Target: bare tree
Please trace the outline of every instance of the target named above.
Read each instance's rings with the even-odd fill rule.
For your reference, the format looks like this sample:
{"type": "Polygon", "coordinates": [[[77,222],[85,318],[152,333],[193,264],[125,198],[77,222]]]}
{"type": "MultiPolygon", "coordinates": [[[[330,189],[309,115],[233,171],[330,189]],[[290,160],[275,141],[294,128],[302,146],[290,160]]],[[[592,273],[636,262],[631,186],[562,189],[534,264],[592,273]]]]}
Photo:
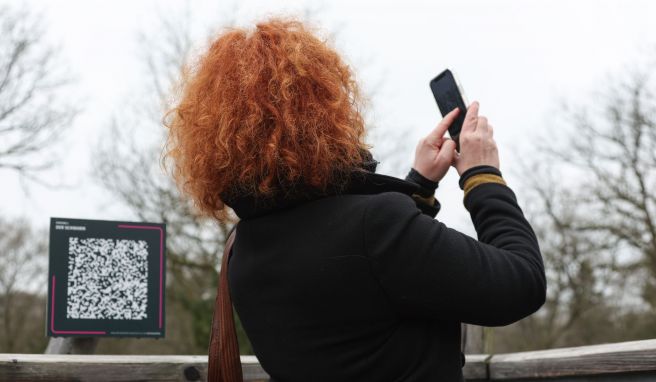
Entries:
{"type": "MultiPolygon", "coordinates": [[[[125,105],[110,124],[110,129],[106,137],[99,143],[94,164],[94,173],[101,185],[122,204],[128,207],[138,219],[145,221],[157,221],[167,224],[167,301],[169,309],[183,312],[188,318],[188,322],[166,321],[177,331],[189,322],[192,342],[188,351],[200,354],[207,350],[221,255],[225,241],[234,221],[221,222],[198,214],[191,201],[182,195],[170,176],[165,173],[159,164],[165,137],[161,118],[171,103],[170,96],[189,57],[192,47],[190,11],[188,7],[184,17],[173,19],[160,16],[160,31],[154,39],[142,33],[139,40],[143,54],[142,58],[147,75],[142,91],[148,97],[137,97],[140,101],[134,102],[135,108],[125,105]]],[[[242,353],[252,352],[245,336],[242,332],[242,353]]],[[[104,351],[104,344],[100,343],[100,349],[104,351]]]]}
{"type": "Polygon", "coordinates": [[[656,336],[656,321],[648,308],[656,306],[656,195],[653,191],[656,187],[656,108],[653,75],[649,68],[634,71],[628,78],[624,72],[620,80],[609,80],[611,86],[594,97],[594,102],[574,108],[562,108],[566,117],[564,122],[554,118],[552,131],[568,132],[559,138],[553,134],[541,140],[532,149],[533,160],[526,160],[521,176],[527,181],[531,221],[538,235],[547,270],[548,284],[548,300],[538,313],[508,328],[497,330],[495,351],[523,350],[636,339],[656,336]]]}
{"type": "Polygon", "coordinates": [[[642,297],[651,307],[656,307],[656,195],[653,191],[656,187],[656,105],[654,73],[648,68],[641,70],[635,70],[632,75],[610,87],[591,108],[574,114],[576,123],[570,147],[566,150],[549,150],[554,157],[565,158],[585,177],[580,187],[581,200],[579,208],[586,210],[585,216],[576,223],[575,230],[596,233],[622,244],[624,248],[624,256],[617,265],[618,269],[628,272],[642,272],[645,276],[642,297]]]}
{"type": "Polygon", "coordinates": [[[2,352],[35,351],[40,349],[31,348],[25,339],[35,339],[34,331],[43,328],[45,316],[45,303],[40,296],[44,294],[42,288],[46,284],[47,258],[47,236],[45,232],[35,232],[26,221],[12,221],[0,220],[0,256],[1,260],[0,265],[0,348],[2,352]]]}
{"type": "Polygon", "coordinates": [[[68,82],[63,66],[58,60],[55,50],[47,44],[44,38],[44,29],[39,17],[27,10],[2,6],[0,13],[0,169],[10,169],[30,178],[34,171],[49,168],[54,162],[51,156],[44,155],[44,150],[51,149],[63,132],[71,123],[75,110],[62,94],[68,82]]]}
{"type": "Polygon", "coordinates": [[[586,217],[586,211],[580,208],[581,196],[578,189],[571,189],[560,181],[562,177],[559,165],[552,163],[530,163],[523,169],[529,185],[522,194],[530,201],[527,206],[527,215],[538,237],[545,263],[548,286],[547,300],[539,312],[507,328],[496,329],[489,345],[490,351],[499,352],[530,350],[595,343],[611,338],[613,314],[621,311],[619,304],[626,281],[616,270],[618,254],[623,247],[611,237],[593,232],[578,229],[578,224],[586,217]]]}

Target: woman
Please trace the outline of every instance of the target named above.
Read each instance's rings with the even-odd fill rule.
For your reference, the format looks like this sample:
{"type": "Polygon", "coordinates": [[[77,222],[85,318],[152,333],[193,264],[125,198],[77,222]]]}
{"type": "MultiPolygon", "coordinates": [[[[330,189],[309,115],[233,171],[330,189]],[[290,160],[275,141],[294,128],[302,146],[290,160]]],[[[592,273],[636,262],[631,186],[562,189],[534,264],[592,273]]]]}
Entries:
{"type": "Polygon", "coordinates": [[[460,138],[461,152],[457,154],[454,142],[443,135],[459,111],[453,110],[417,147],[414,165],[405,180],[377,174],[364,139],[365,130],[360,108],[362,100],[350,69],[335,52],[297,21],[275,19],[259,23],[254,31],[232,29],[218,36],[187,78],[181,100],[171,113],[168,156],[175,162],[175,177],[203,212],[225,220],[225,207],[230,207],[240,219],[229,268],[229,288],[234,305],[261,365],[277,381],[461,381],[460,323],[493,326],[509,324],[536,311],[544,302],[546,289],[544,269],[536,237],[501,175],[493,131],[476,102],[469,106],[460,138]],[[458,172],[464,200],[478,234],[478,241],[448,227],[434,218],[440,208],[434,196],[438,184],[452,165],[458,172]]]}

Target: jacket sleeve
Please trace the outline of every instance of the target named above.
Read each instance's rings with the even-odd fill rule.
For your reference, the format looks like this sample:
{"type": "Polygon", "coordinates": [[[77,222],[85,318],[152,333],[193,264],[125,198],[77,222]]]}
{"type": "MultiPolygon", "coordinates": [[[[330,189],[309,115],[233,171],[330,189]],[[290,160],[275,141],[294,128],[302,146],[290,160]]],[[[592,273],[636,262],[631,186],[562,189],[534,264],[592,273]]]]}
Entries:
{"type": "Polygon", "coordinates": [[[413,168],[411,168],[405,179],[407,181],[416,184],[418,188],[417,193],[411,196],[415,202],[417,207],[425,214],[433,218],[440,212],[441,205],[434,195],[439,183],[426,178],[413,168]]]}
{"type": "Polygon", "coordinates": [[[368,205],[363,216],[365,250],[372,262],[372,267],[382,287],[401,315],[405,316],[457,321],[486,326],[498,326],[510,324],[536,311],[545,302],[546,284],[543,264],[536,236],[523,214],[511,189],[499,183],[484,183],[470,190],[465,198],[465,206],[469,211],[479,237],[478,241],[453,229],[421,212],[410,197],[399,193],[390,192],[376,195],[368,205]]]}

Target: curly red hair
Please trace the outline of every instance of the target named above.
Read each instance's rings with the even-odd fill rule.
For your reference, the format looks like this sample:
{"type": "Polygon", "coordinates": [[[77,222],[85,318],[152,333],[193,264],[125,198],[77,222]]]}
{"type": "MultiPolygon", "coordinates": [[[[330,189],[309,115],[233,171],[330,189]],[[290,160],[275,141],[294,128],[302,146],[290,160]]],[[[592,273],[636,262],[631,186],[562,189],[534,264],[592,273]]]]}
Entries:
{"type": "Polygon", "coordinates": [[[268,197],[280,191],[287,192],[290,185],[324,190],[342,181],[340,175],[359,167],[366,155],[364,120],[361,113],[362,98],[351,69],[327,43],[317,38],[302,22],[277,18],[258,23],[254,31],[232,28],[219,35],[198,62],[183,78],[181,100],[167,115],[168,138],[166,156],[174,160],[173,175],[184,191],[190,195],[202,212],[218,217],[225,206],[221,196],[236,192],[245,192],[260,197],[268,197]]]}

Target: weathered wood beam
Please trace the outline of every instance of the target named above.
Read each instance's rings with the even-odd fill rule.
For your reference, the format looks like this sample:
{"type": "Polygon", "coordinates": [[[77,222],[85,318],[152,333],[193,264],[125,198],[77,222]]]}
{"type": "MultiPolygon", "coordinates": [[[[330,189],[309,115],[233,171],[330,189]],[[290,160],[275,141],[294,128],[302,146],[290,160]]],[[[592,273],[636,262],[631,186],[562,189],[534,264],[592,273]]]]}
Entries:
{"type": "MultiPolygon", "coordinates": [[[[656,340],[644,340],[609,344],[556,349],[539,351],[514,353],[495,355],[490,358],[489,363],[490,379],[495,380],[564,377],[621,373],[656,371],[656,340]]],[[[656,381],[656,373],[651,376],[656,381]]]]}
{"type": "MultiPolygon", "coordinates": [[[[205,380],[207,368],[207,356],[135,355],[80,355],[0,354],[0,380],[21,381],[58,381],[69,380],[92,381],[192,381],[205,380]]],[[[487,376],[487,366],[485,362],[489,355],[467,355],[466,365],[463,371],[467,380],[485,380],[487,376]]],[[[245,381],[268,381],[268,374],[261,368],[255,356],[242,356],[241,358],[245,381]]]]}
{"type": "MultiPolygon", "coordinates": [[[[205,381],[207,369],[207,356],[138,355],[77,355],[23,354],[0,354],[0,381],[7,381],[150,381],[205,381]]],[[[268,381],[269,377],[259,364],[256,358],[252,356],[241,356],[242,368],[245,381],[268,381]]]]}
{"type": "MultiPolygon", "coordinates": [[[[656,340],[645,340],[620,343],[495,355],[478,354],[468,355],[463,372],[467,381],[500,381],[504,380],[533,381],[544,379],[562,382],[656,381],[656,340]]],[[[144,355],[0,354],[0,381],[140,381],[205,381],[207,368],[207,356],[144,355]]],[[[254,356],[241,356],[245,381],[268,381],[269,377],[254,356]]]]}
{"type": "Polygon", "coordinates": [[[491,356],[487,354],[465,354],[466,362],[463,371],[464,378],[468,381],[475,381],[479,380],[484,381],[489,379],[488,372],[487,361],[491,356]]]}

